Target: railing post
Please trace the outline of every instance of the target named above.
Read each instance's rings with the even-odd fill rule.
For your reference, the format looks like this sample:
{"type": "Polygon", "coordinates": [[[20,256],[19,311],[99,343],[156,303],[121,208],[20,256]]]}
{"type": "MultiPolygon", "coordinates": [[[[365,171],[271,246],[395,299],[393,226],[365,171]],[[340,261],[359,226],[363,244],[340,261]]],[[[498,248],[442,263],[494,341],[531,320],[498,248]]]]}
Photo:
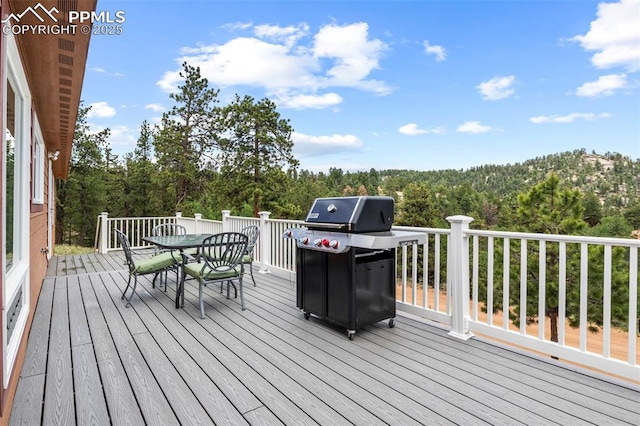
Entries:
{"type": "Polygon", "coordinates": [[[447,334],[464,340],[468,339],[474,335],[468,330],[469,312],[469,302],[470,298],[469,287],[470,283],[469,278],[469,248],[468,237],[465,237],[465,231],[469,229],[469,224],[474,218],[460,215],[446,217],[446,220],[450,222],[451,226],[451,244],[448,259],[448,274],[450,278],[451,288],[451,300],[452,330],[447,334]]]}
{"type": "Polygon", "coordinates": [[[230,232],[230,223],[229,218],[231,211],[229,210],[222,210],[222,232],[230,232]]]}
{"type": "Polygon", "coordinates": [[[100,241],[99,245],[98,250],[100,254],[105,254],[108,252],[109,244],[109,236],[108,221],[108,212],[102,212],[100,215],[100,241]]]}
{"type": "Polygon", "coordinates": [[[195,220],[195,233],[198,234],[200,233],[200,222],[202,218],[202,214],[198,213],[196,213],[194,214],[195,220]]]}
{"type": "Polygon", "coordinates": [[[259,212],[260,222],[260,262],[261,266],[259,272],[260,273],[269,273],[269,267],[271,264],[271,228],[268,220],[271,212],[263,211],[259,212]]]}

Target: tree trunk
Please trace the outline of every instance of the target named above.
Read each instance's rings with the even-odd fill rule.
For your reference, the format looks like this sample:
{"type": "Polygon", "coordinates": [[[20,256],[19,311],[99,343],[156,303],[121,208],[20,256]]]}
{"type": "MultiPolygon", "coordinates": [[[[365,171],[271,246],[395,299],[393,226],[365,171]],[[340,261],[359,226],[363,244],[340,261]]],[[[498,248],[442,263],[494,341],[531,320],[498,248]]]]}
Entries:
{"type": "MultiPolygon", "coordinates": [[[[558,330],[558,317],[557,312],[554,312],[549,314],[550,324],[550,330],[551,332],[550,341],[558,343],[557,342],[559,341],[558,330]]],[[[552,356],[552,359],[558,359],[558,357],[552,356]]]]}

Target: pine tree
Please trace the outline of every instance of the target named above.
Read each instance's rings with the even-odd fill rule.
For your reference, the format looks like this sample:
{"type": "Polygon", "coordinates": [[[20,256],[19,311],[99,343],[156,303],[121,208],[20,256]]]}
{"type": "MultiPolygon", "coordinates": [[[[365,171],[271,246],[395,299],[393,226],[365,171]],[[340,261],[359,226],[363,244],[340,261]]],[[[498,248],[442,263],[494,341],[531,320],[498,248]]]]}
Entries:
{"type": "Polygon", "coordinates": [[[266,98],[256,102],[250,95],[240,98],[237,94],[235,99],[221,111],[222,118],[219,145],[219,157],[222,171],[221,175],[230,192],[237,195],[235,204],[249,200],[255,217],[263,207],[263,200],[271,197],[274,192],[281,192],[283,188],[279,179],[274,178],[285,169],[296,169],[299,163],[292,154],[293,142],[291,138],[292,128],[287,119],[282,119],[273,102],[266,98]],[[272,187],[269,183],[277,185],[272,187]]]}

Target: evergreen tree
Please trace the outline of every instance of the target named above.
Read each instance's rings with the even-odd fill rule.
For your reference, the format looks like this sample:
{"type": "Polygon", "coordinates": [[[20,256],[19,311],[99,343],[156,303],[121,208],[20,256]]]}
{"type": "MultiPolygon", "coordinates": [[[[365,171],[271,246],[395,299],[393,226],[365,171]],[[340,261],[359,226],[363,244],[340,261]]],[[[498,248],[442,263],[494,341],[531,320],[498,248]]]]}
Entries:
{"type": "Polygon", "coordinates": [[[217,147],[217,138],[220,121],[219,116],[220,109],[216,105],[219,91],[209,88],[207,79],[201,76],[200,69],[184,63],[180,76],[184,79],[184,83],[178,87],[178,92],[169,95],[176,103],[169,112],[165,112],[155,134],[154,146],[158,164],[163,170],[162,180],[165,184],[163,190],[172,197],[164,199],[172,204],[171,210],[176,211],[188,210],[183,208],[196,200],[206,187],[206,180],[201,172],[208,162],[214,161],[217,147]]]}
{"type": "Polygon", "coordinates": [[[84,107],[81,102],[75,128],[68,180],[56,180],[56,192],[58,199],[56,205],[57,210],[56,217],[56,243],[69,243],[89,246],[93,244],[93,239],[95,235],[95,226],[98,215],[106,208],[106,187],[107,178],[105,154],[106,140],[110,132],[109,128],[97,133],[91,133],[86,120],[90,107],[84,107]]]}
{"type": "Polygon", "coordinates": [[[282,169],[289,168],[295,169],[299,164],[292,154],[293,143],[291,139],[292,128],[287,119],[282,119],[273,102],[266,98],[256,102],[250,95],[240,98],[237,94],[232,102],[221,110],[222,119],[221,126],[222,132],[219,143],[219,156],[223,179],[231,192],[238,195],[237,200],[250,200],[253,215],[257,216],[263,205],[262,199],[272,198],[273,192],[282,192],[284,182],[274,177],[281,176],[282,169]]]}
{"type": "Polygon", "coordinates": [[[152,130],[147,121],[144,121],[140,130],[140,135],[137,141],[135,151],[126,156],[126,178],[125,217],[138,217],[161,216],[173,214],[173,211],[162,211],[160,200],[166,195],[158,188],[157,183],[159,179],[157,168],[152,162],[153,154],[153,135],[152,130]]]}

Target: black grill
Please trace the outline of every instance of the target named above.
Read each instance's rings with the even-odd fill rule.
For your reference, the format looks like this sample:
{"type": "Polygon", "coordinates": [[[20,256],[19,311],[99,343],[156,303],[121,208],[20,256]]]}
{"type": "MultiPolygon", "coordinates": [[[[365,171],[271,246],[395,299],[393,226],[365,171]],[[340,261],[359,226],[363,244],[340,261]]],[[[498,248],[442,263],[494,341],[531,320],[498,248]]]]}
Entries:
{"type": "Polygon", "coordinates": [[[306,218],[306,226],[310,229],[332,229],[338,231],[356,233],[387,231],[391,229],[394,219],[394,199],[390,197],[376,196],[360,196],[358,197],[318,198],[314,202],[306,218]]]}
{"type": "Polygon", "coordinates": [[[361,196],[356,197],[320,198],[315,200],[302,228],[292,228],[285,231],[284,237],[296,240],[296,263],[297,307],[303,311],[305,318],[309,319],[311,315],[347,329],[347,336],[352,340],[358,328],[387,319],[390,327],[394,327],[396,314],[395,287],[396,270],[395,265],[396,247],[400,244],[416,244],[426,242],[425,234],[391,230],[394,218],[394,200],[390,197],[361,196]]]}

